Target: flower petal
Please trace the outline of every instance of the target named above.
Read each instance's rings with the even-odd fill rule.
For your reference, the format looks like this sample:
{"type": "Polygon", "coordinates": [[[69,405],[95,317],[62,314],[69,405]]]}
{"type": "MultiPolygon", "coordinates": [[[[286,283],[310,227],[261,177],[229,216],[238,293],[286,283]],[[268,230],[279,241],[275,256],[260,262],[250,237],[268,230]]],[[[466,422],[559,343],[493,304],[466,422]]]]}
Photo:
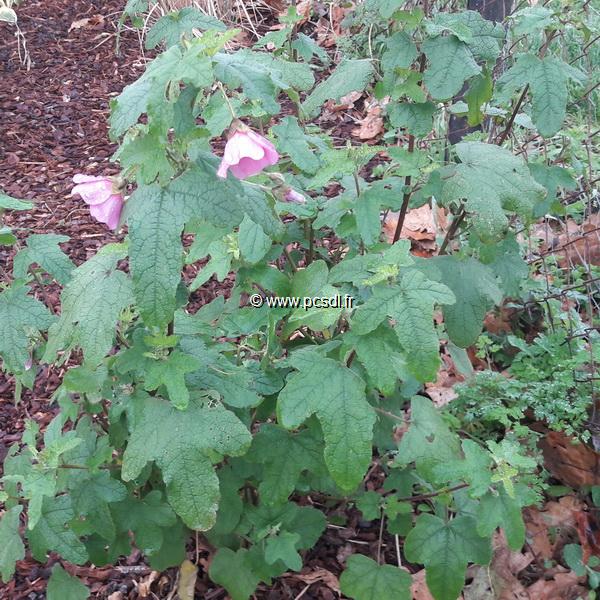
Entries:
{"type": "Polygon", "coordinates": [[[101,176],[94,176],[82,174],[75,174],[73,177],[73,182],[77,184],[104,180],[108,178],[101,176]]]}
{"type": "Polygon", "coordinates": [[[230,167],[230,164],[223,158],[221,162],[217,171],[217,176],[224,179],[227,177],[227,172],[230,167]]]}
{"type": "Polygon", "coordinates": [[[245,132],[236,131],[228,141],[225,148],[223,159],[231,165],[238,164],[241,159],[246,158],[257,160],[263,158],[265,152],[263,146],[254,140],[245,132]]]}
{"type": "Polygon", "coordinates": [[[113,193],[113,189],[112,182],[107,179],[101,179],[101,180],[86,182],[76,185],[72,190],[71,195],[79,194],[87,204],[99,204],[105,202],[113,193]]]}
{"type": "Polygon", "coordinates": [[[123,200],[122,196],[118,194],[113,194],[104,203],[91,205],[90,210],[91,215],[99,221],[99,222],[104,223],[111,229],[115,230],[118,226],[123,206],[123,200]]]}
{"type": "Polygon", "coordinates": [[[239,179],[246,179],[246,178],[260,173],[264,168],[270,164],[266,158],[259,160],[255,160],[248,158],[242,158],[238,164],[229,166],[233,175],[239,179]]]}

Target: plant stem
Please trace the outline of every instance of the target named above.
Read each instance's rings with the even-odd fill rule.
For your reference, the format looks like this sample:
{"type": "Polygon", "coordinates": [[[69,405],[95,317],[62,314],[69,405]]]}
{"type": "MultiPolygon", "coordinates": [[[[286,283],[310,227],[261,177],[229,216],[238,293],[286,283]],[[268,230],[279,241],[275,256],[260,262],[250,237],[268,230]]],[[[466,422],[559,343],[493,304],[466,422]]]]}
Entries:
{"type": "Polygon", "coordinates": [[[360,187],[358,174],[355,170],[353,174],[355,186],[357,197],[357,198],[360,197],[360,187]]]}
{"type": "Polygon", "coordinates": [[[527,92],[529,88],[529,84],[527,84],[524,89],[516,104],[509,120],[506,127],[499,137],[497,141],[497,145],[501,145],[505,141],[509,134],[512,128],[514,121],[523,102],[527,92]]]}
{"type": "Polygon", "coordinates": [[[218,81],[217,80],[217,85],[219,88],[222,94],[230,112],[233,120],[237,119],[237,116],[234,110],[223,86],[222,82],[218,81]]]}
{"type": "Polygon", "coordinates": [[[447,247],[450,242],[456,234],[460,225],[466,216],[466,212],[464,207],[462,207],[459,213],[452,222],[448,230],[438,253],[438,255],[445,255],[447,247]]]}
{"type": "Polygon", "coordinates": [[[306,259],[306,267],[312,263],[314,256],[314,232],[312,226],[312,221],[306,219],[304,227],[305,231],[305,236],[308,240],[309,244],[309,247],[306,259]]]}
{"type": "Polygon", "coordinates": [[[290,253],[287,249],[288,248],[284,247],[283,252],[293,272],[297,272],[297,266],[290,253]]]}
{"type": "MultiPolygon", "coordinates": [[[[407,190],[404,195],[395,232],[393,238],[393,243],[395,243],[399,240],[408,209],[411,196],[411,191],[407,190]]],[[[414,152],[415,139],[413,135],[409,135],[408,152],[410,153],[414,152]]],[[[411,176],[407,175],[405,178],[405,186],[408,187],[411,185],[411,176]]]]}
{"type": "MultiPolygon", "coordinates": [[[[393,237],[393,243],[396,243],[400,238],[401,233],[408,209],[409,203],[413,191],[408,188],[403,197],[403,199],[397,225],[393,237]]],[[[410,134],[408,140],[408,152],[413,154],[415,145],[415,139],[414,135],[410,134]]],[[[423,73],[425,69],[426,61],[425,53],[422,53],[419,60],[419,72],[423,73]]],[[[405,177],[405,187],[410,188],[412,178],[410,174],[405,177]]],[[[427,0],[424,3],[424,13],[427,14],[428,10],[428,4],[427,0]]]]}
{"type": "Polygon", "coordinates": [[[401,502],[418,502],[436,497],[440,495],[450,493],[470,486],[467,482],[450,487],[444,488],[435,492],[428,493],[420,495],[398,498],[397,500],[401,502]]]}
{"type": "Polygon", "coordinates": [[[29,269],[30,272],[40,287],[40,291],[49,310],[54,314],[56,314],[54,307],[50,301],[48,296],[43,282],[38,272],[34,268],[30,266],[29,269]]]}

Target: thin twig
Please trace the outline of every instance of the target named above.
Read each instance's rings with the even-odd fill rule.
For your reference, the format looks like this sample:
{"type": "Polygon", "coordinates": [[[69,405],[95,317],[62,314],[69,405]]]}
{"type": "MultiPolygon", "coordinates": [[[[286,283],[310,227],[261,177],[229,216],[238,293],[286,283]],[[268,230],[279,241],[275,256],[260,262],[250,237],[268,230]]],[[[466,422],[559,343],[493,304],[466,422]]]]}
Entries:
{"type": "Polygon", "coordinates": [[[381,515],[380,522],[378,539],[377,554],[377,563],[381,565],[381,553],[383,533],[383,529],[385,518],[385,514],[383,510],[381,510],[381,515]]]}
{"type": "Polygon", "coordinates": [[[398,501],[403,502],[418,502],[430,499],[439,496],[443,494],[451,493],[455,491],[469,487],[470,484],[466,483],[462,483],[452,487],[442,489],[435,492],[414,496],[407,497],[397,498],[398,501]]]}
{"type": "Polygon", "coordinates": [[[501,145],[505,141],[509,134],[512,128],[514,121],[523,102],[529,88],[529,84],[527,84],[523,90],[517,102],[509,120],[506,127],[499,137],[497,141],[497,145],[501,145]]]}
{"type": "Polygon", "coordinates": [[[456,234],[460,225],[464,219],[466,215],[466,210],[463,206],[458,214],[452,222],[448,230],[440,248],[438,255],[445,255],[447,247],[450,242],[456,234]]]}

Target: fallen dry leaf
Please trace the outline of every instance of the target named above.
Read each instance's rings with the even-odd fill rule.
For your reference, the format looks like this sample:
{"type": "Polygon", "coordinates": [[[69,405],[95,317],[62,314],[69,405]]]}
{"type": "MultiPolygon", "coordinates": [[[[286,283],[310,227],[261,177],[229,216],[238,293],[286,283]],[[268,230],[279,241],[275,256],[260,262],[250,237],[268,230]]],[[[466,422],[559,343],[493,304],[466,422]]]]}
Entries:
{"type": "Polygon", "coordinates": [[[427,586],[425,579],[426,574],[425,569],[423,569],[412,575],[411,593],[413,600],[434,600],[427,586]]]}
{"type": "Polygon", "coordinates": [[[68,31],[70,32],[77,29],[83,28],[102,29],[104,25],[105,20],[103,15],[97,14],[91,17],[78,20],[72,22],[70,26],[68,31]]]}
{"type": "Polygon", "coordinates": [[[543,453],[545,468],[557,479],[566,485],[576,488],[584,486],[600,485],[600,454],[582,442],[573,443],[573,439],[561,432],[549,431],[540,442],[539,445],[543,453]]]}
{"type": "Polygon", "coordinates": [[[366,111],[364,118],[358,121],[358,127],[355,127],[352,131],[352,135],[364,141],[376,138],[384,133],[383,119],[382,114],[382,107],[380,103],[374,99],[370,99],[365,103],[366,111]]]}
{"type": "Polygon", "coordinates": [[[574,496],[565,496],[556,501],[549,501],[542,510],[532,507],[524,508],[523,515],[526,527],[526,538],[537,559],[552,559],[558,550],[564,543],[565,536],[571,536],[577,530],[577,514],[582,511],[584,507],[582,502],[574,496]]]}
{"type": "Polygon", "coordinates": [[[151,591],[151,587],[155,580],[159,577],[160,573],[157,571],[152,571],[150,574],[137,583],[137,590],[139,598],[146,598],[150,595],[151,591]]]}
{"type": "MultiPolygon", "coordinates": [[[[302,0],[295,5],[297,15],[302,18],[296,23],[297,27],[299,27],[306,23],[311,17],[312,5],[312,0],[302,0]]],[[[284,5],[282,9],[279,10],[279,17],[285,17],[288,11],[288,7],[284,5]]]]}
{"type": "MultiPolygon", "coordinates": [[[[494,593],[494,600],[533,600],[523,585],[517,577],[518,573],[528,566],[533,560],[533,556],[528,552],[526,553],[516,552],[509,549],[504,532],[497,532],[494,536],[493,544],[494,548],[493,557],[489,569],[490,579],[494,593]]],[[[469,600],[466,595],[466,600],[469,600]]]]}
{"type": "Polygon", "coordinates": [[[579,579],[572,570],[567,572],[556,572],[552,579],[540,579],[527,589],[532,600],[574,600],[587,597],[585,588],[579,584],[579,579]]]}
{"type": "MultiPolygon", "coordinates": [[[[438,230],[443,231],[446,223],[445,211],[439,206],[435,214],[429,204],[426,204],[416,209],[409,210],[406,215],[401,232],[401,238],[407,238],[421,243],[430,242],[433,250],[435,247],[435,240],[438,230]]],[[[387,237],[390,242],[393,240],[394,233],[398,224],[399,214],[396,212],[391,212],[386,219],[384,230],[387,237]]]]}
{"type": "Polygon", "coordinates": [[[464,600],[496,600],[496,598],[488,570],[487,568],[476,565],[473,565],[467,569],[467,578],[472,580],[463,588],[463,594],[464,600]]]}
{"type": "Polygon", "coordinates": [[[600,525],[595,513],[581,511],[576,514],[576,520],[579,539],[581,543],[583,552],[582,561],[586,565],[592,555],[600,557],[600,525]]]}
{"type": "Polygon", "coordinates": [[[322,568],[318,568],[305,573],[294,573],[291,577],[307,584],[311,584],[317,582],[321,582],[329,588],[338,593],[340,593],[339,580],[332,572],[322,568]]]}
{"type": "MultiPolygon", "coordinates": [[[[443,368],[438,371],[436,381],[425,384],[427,392],[436,406],[444,406],[457,397],[454,387],[456,384],[464,380],[464,377],[457,375],[453,369],[451,373],[452,366],[450,363],[449,368],[443,368]]],[[[444,361],[452,359],[444,354],[444,361]]]]}

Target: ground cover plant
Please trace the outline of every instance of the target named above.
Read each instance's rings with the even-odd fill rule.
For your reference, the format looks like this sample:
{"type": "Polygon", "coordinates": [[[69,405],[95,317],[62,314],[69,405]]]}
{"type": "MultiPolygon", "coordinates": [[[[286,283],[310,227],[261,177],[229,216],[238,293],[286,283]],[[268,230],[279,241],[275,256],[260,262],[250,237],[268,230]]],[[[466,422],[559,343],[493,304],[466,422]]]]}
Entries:
{"type": "MultiPolygon", "coordinates": [[[[160,18],[146,34],[145,47],[156,52],[141,76],[111,101],[110,130],[120,174],[80,173],[73,178],[72,196],[89,206],[91,216],[122,236],[76,266],[60,247],[68,238],[57,233],[33,234],[22,240],[8,227],[0,228],[0,244],[15,246],[11,281],[0,290],[0,353],[2,370],[14,380],[14,402],[33,386],[42,364],[63,367],[63,377],[52,398],[60,410],[43,431],[32,417],[20,440],[7,451],[1,480],[0,575],[7,584],[27,549],[43,564],[51,552],[62,560],[53,564],[47,598],[87,598],[90,590],[69,572],[69,564],[111,565],[137,548],[155,571],[179,566],[178,595],[193,599],[201,548],[209,554],[208,577],[234,600],[245,600],[286,573],[297,572],[328,526],[337,526],[344,509],[358,512],[365,527],[377,524],[376,552],[347,556],[337,592],[355,600],[412,598],[423,566],[426,590],[437,600],[453,600],[473,591],[473,572],[492,563],[500,546],[516,553],[527,543],[524,515],[553,488],[531,421],[584,442],[593,438],[596,329],[583,327],[580,307],[549,297],[542,306],[541,324],[516,327],[509,335],[483,334],[486,314],[509,307],[527,316],[547,266],[530,257],[534,223],[546,215],[586,217],[589,206],[562,205],[557,196],[581,184],[583,196],[593,198],[595,14],[586,3],[564,11],[561,3],[520,7],[499,24],[463,7],[372,0],[345,15],[349,37],[340,43],[342,57],[332,57],[302,29],[304,19],[293,6],[281,15],[279,26],[247,48],[232,43],[238,32],[190,7],[160,18]],[[379,102],[377,144],[340,143],[318,117],[352,93],[368,91],[379,102]],[[458,389],[458,398],[441,411],[427,391],[448,356],[469,374],[475,347],[488,368],[458,389]],[[403,231],[409,211],[428,206],[449,220],[432,253],[415,252],[403,231]],[[231,289],[192,311],[192,296],[210,280],[234,280],[231,289]],[[447,139],[448,119],[464,119],[470,132],[459,139],[447,139]],[[44,290],[60,288],[60,310],[50,310],[44,290]],[[196,563],[189,562],[188,543],[195,544],[196,563]],[[491,367],[508,368],[508,381],[491,367]]],[[[589,593],[599,585],[593,544],[586,538],[564,546],[563,563],[582,579],[568,593],[589,593]]],[[[1,211],[28,211],[31,203],[0,193],[1,211]]],[[[147,3],[128,1],[125,11],[130,18],[147,9],[147,3]]]]}

